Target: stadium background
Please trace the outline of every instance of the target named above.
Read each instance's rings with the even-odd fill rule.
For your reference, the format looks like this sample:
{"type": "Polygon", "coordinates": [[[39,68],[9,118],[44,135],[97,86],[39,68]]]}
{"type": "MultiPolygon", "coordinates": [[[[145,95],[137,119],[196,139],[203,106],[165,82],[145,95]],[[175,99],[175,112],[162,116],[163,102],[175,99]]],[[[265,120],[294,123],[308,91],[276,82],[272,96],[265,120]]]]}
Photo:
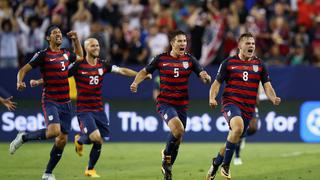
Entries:
{"type": "MultiPolygon", "coordinates": [[[[283,101],[282,105],[278,108],[273,107],[269,102],[262,101],[260,105],[261,119],[261,130],[251,140],[256,141],[290,141],[320,142],[320,122],[319,117],[320,84],[318,83],[320,62],[320,0],[283,0],[279,1],[265,0],[209,0],[205,1],[181,0],[170,1],[166,0],[121,0],[117,1],[107,0],[25,0],[1,0],[0,5],[0,20],[1,24],[0,45],[0,74],[1,78],[0,89],[1,96],[6,97],[13,95],[15,100],[19,103],[17,111],[10,113],[1,107],[1,118],[0,141],[8,141],[13,138],[15,133],[20,130],[33,130],[43,127],[43,119],[41,119],[40,100],[41,88],[29,89],[21,93],[15,90],[15,78],[18,68],[25,64],[36,51],[47,46],[44,37],[44,33],[49,24],[55,24],[61,27],[64,34],[72,29],[77,31],[81,42],[88,37],[94,37],[98,39],[101,45],[101,59],[110,58],[114,64],[139,70],[155,55],[168,49],[168,40],[167,33],[180,28],[189,34],[189,52],[193,53],[206,68],[211,76],[215,76],[218,64],[227,56],[236,52],[236,41],[241,33],[248,31],[256,36],[256,54],[263,59],[268,66],[275,89],[283,101]]],[[[154,103],[152,99],[153,81],[144,82],[138,94],[131,94],[128,89],[132,80],[112,75],[107,75],[104,82],[103,96],[108,107],[112,131],[111,141],[159,141],[164,140],[166,130],[155,112],[154,103]]],[[[209,87],[199,83],[193,76],[190,85],[191,104],[189,113],[190,119],[189,133],[186,134],[186,141],[223,141],[226,132],[226,124],[222,121],[219,109],[211,110],[208,106],[208,93],[209,87]]],[[[31,78],[41,77],[36,70],[26,77],[26,83],[31,78]]],[[[70,48],[70,42],[66,37],[63,42],[63,47],[70,48]]],[[[73,89],[72,96],[76,95],[73,89]]]]}

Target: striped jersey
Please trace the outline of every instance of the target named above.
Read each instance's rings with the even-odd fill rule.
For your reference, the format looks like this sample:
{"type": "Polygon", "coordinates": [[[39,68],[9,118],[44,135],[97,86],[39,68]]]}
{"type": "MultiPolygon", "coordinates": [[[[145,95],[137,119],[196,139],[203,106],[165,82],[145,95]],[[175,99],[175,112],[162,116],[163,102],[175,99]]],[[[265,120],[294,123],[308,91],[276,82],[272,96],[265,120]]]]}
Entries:
{"type": "Polygon", "coordinates": [[[108,73],[112,71],[113,66],[104,64],[99,61],[97,61],[96,65],[90,65],[87,60],[83,60],[83,61],[72,64],[69,68],[69,76],[74,76],[76,84],[77,91],[77,95],[76,112],[92,112],[103,111],[102,95],[102,91],[103,77],[106,73],[108,73]]]}
{"type": "Polygon", "coordinates": [[[193,56],[186,52],[183,56],[176,57],[170,56],[170,53],[164,53],[155,57],[150,64],[146,66],[146,71],[149,73],[153,73],[157,68],[159,72],[160,82],[160,93],[157,98],[158,105],[162,103],[168,104],[186,110],[189,103],[188,90],[188,83],[189,77],[192,72],[199,76],[199,74],[203,69],[198,62],[193,56]]]}
{"type": "Polygon", "coordinates": [[[222,97],[222,103],[223,107],[229,104],[234,104],[238,106],[242,111],[242,115],[246,118],[251,119],[255,110],[256,101],[260,80],[263,84],[270,81],[270,79],[266,68],[262,60],[256,57],[250,60],[241,60],[238,56],[234,56],[228,58],[222,62],[217,73],[216,80],[221,83],[225,81],[226,83],[222,97]]]}
{"type": "Polygon", "coordinates": [[[69,93],[68,72],[68,65],[76,60],[76,54],[72,52],[65,49],[61,49],[60,51],[54,52],[48,48],[44,50],[37,52],[29,62],[32,68],[40,67],[40,70],[43,81],[43,87],[42,100],[53,101],[59,103],[65,103],[70,101],[69,93]]]}

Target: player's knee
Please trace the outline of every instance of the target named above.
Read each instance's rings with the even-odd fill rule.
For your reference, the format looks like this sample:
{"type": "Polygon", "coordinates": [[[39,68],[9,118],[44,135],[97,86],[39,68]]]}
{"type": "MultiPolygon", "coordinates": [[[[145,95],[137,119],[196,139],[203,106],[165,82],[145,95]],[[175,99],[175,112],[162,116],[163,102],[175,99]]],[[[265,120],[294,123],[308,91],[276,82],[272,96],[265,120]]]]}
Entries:
{"type": "Polygon", "coordinates": [[[89,135],[91,141],[95,142],[93,143],[102,144],[103,142],[103,140],[100,134],[101,133],[95,132],[91,134],[90,133],[90,137],[89,135]]]}
{"type": "Polygon", "coordinates": [[[180,127],[176,127],[172,132],[172,133],[177,139],[181,139],[184,134],[185,130],[184,132],[184,128],[180,127]]]}
{"type": "Polygon", "coordinates": [[[66,146],[67,140],[67,136],[58,136],[55,140],[56,146],[60,148],[64,148],[65,144],[66,146]]]}
{"type": "Polygon", "coordinates": [[[241,136],[243,132],[243,128],[241,127],[234,127],[233,129],[232,127],[232,132],[234,136],[240,137],[241,136]]]}
{"type": "Polygon", "coordinates": [[[54,129],[47,131],[47,137],[50,138],[56,137],[59,136],[60,132],[60,129],[54,129]]]}

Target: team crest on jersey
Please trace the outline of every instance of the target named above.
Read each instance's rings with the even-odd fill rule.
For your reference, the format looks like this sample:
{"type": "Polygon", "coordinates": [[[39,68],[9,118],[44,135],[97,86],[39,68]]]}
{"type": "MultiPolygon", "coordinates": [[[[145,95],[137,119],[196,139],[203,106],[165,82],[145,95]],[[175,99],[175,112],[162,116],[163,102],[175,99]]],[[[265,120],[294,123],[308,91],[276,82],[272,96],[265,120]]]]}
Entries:
{"type": "Polygon", "coordinates": [[[103,74],[103,69],[102,68],[98,68],[98,72],[101,77],[103,74]]]}
{"type": "Polygon", "coordinates": [[[259,68],[258,65],[253,65],[253,70],[254,72],[258,72],[259,68]]]}
{"type": "Polygon", "coordinates": [[[63,54],[63,56],[67,61],[68,59],[68,55],[67,54],[63,54]]]}
{"type": "Polygon", "coordinates": [[[183,66],[186,70],[189,66],[189,63],[187,62],[183,62],[183,66]]]}

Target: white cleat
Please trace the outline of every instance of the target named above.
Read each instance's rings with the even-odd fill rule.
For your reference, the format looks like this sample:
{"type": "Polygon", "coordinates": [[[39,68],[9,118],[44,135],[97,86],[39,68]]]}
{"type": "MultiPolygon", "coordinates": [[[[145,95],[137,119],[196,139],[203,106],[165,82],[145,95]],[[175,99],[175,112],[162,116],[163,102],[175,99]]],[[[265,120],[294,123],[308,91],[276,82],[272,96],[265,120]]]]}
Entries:
{"type": "Polygon", "coordinates": [[[9,152],[12,156],[18,148],[21,147],[23,143],[22,136],[26,134],[25,132],[19,132],[14,140],[10,143],[9,152]]]}
{"type": "Polygon", "coordinates": [[[235,158],[233,162],[235,166],[236,165],[242,165],[243,163],[240,157],[239,158],[235,158]]]}
{"type": "Polygon", "coordinates": [[[56,180],[55,176],[53,174],[45,173],[42,175],[42,180],[56,180]]]}

